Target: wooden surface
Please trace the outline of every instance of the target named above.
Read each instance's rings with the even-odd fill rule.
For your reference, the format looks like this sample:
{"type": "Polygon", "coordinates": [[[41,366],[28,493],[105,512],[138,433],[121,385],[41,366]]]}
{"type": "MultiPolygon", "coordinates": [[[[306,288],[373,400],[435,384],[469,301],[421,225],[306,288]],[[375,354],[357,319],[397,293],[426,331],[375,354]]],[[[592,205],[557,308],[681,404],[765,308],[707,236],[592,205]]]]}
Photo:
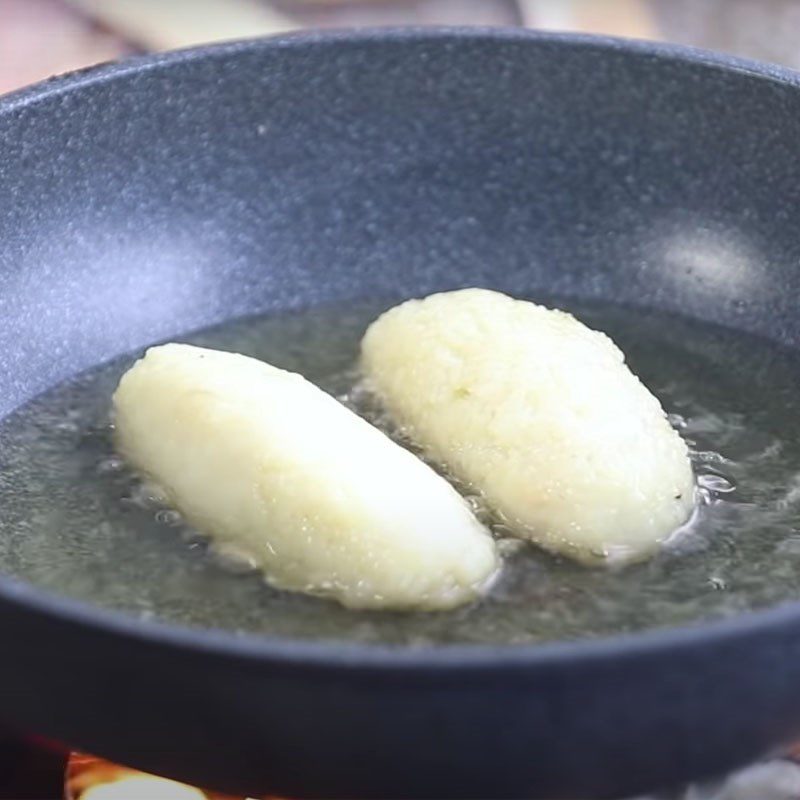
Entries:
{"type": "Polygon", "coordinates": [[[146,49],[159,50],[191,46],[211,40],[220,40],[269,35],[285,32],[298,27],[293,19],[283,14],[270,4],[253,0],[134,0],[71,0],[71,5],[103,23],[107,28],[120,32],[137,45],[146,49]]]}
{"type": "Polygon", "coordinates": [[[59,0],[0,0],[0,93],[52,75],[102,61],[122,57],[132,50],[124,38],[106,29],[80,14],[59,0]]]}

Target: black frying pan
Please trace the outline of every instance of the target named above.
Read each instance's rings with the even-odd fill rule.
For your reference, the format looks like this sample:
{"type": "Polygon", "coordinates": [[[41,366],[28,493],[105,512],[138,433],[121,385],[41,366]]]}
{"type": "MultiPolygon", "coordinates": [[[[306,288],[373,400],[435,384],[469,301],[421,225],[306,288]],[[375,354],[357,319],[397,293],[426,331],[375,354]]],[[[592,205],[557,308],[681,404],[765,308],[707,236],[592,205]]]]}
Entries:
{"type": "MultiPolygon", "coordinates": [[[[790,72],[676,48],[571,36],[456,30],[305,35],[156,56],[53,80],[0,101],[0,411],[7,412],[46,387],[119,353],[238,315],[377,296],[407,297],[454,286],[489,285],[526,295],[537,292],[659,308],[758,334],[790,348],[800,347],[800,87],[790,72]],[[674,270],[654,234],[667,218],[688,235],[712,229],[750,247],[750,280],[709,292],[701,277],[675,281],[674,270]],[[164,269],[174,278],[162,292],[164,269]]],[[[560,797],[624,795],[723,770],[752,759],[800,733],[800,609],[797,605],[701,626],[596,641],[538,646],[400,648],[312,643],[159,626],[45,594],[5,577],[0,582],[0,714],[5,721],[147,770],[223,789],[311,797],[560,797]]]]}

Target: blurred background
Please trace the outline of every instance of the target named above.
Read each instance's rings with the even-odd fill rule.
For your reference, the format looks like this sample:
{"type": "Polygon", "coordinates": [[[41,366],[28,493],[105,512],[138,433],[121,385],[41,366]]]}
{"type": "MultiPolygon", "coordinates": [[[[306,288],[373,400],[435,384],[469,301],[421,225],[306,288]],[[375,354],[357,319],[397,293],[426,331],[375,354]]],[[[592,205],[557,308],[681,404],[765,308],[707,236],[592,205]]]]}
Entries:
{"type": "Polygon", "coordinates": [[[523,25],[537,28],[586,31],[679,42],[800,67],[800,0],[0,0],[0,94],[56,74],[131,54],[311,27],[342,27],[409,24],[523,25]]]}

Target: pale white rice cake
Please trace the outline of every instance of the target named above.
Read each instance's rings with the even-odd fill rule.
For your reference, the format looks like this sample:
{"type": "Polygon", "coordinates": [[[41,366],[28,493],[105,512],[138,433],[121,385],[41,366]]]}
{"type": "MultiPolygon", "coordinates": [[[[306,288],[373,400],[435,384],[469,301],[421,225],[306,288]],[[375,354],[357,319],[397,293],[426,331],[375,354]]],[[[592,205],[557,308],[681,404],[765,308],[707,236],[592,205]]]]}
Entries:
{"type": "Polygon", "coordinates": [[[495,545],[487,530],[480,525],[461,496],[431,468],[301,376],[244,356],[175,343],[153,348],[124,375],[114,396],[117,447],[126,459],[161,486],[172,503],[192,525],[211,536],[217,545],[232,546],[256,563],[275,587],[327,595],[352,608],[445,609],[470,601],[481,593],[499,566],[495,545]]]}
{"type": "Polygon", "coordinates": [[[686,444],[670,425],[659,402],[627,367],[622,353],[610,338],[585,326],[569,314],[486,290],[466,289],[409,301],[384,313],[368,330],[362,342],[362,365],[369,385],[396,419],[428,455],[473,490],[479,492],[517,536],[527,538],[548,549],[585,561],[638,559],[651,553],[689,518],[694,505],[694,482],[686,444]]]}

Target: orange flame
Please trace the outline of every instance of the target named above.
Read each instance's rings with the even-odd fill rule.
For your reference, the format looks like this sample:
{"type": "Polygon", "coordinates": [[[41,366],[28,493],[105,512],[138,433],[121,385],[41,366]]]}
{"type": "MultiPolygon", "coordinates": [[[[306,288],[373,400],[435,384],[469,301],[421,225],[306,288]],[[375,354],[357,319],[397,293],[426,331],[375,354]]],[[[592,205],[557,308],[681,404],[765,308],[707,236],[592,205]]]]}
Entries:
{"type": "Polygon", "coordinates": [[[238,798],[189,786],[175,781],[147,774],[111,763],[95,757],[72,752],[68,762],[65,781],[65,800],[159,800],[255,800],[251,798],[238,798]]]}

